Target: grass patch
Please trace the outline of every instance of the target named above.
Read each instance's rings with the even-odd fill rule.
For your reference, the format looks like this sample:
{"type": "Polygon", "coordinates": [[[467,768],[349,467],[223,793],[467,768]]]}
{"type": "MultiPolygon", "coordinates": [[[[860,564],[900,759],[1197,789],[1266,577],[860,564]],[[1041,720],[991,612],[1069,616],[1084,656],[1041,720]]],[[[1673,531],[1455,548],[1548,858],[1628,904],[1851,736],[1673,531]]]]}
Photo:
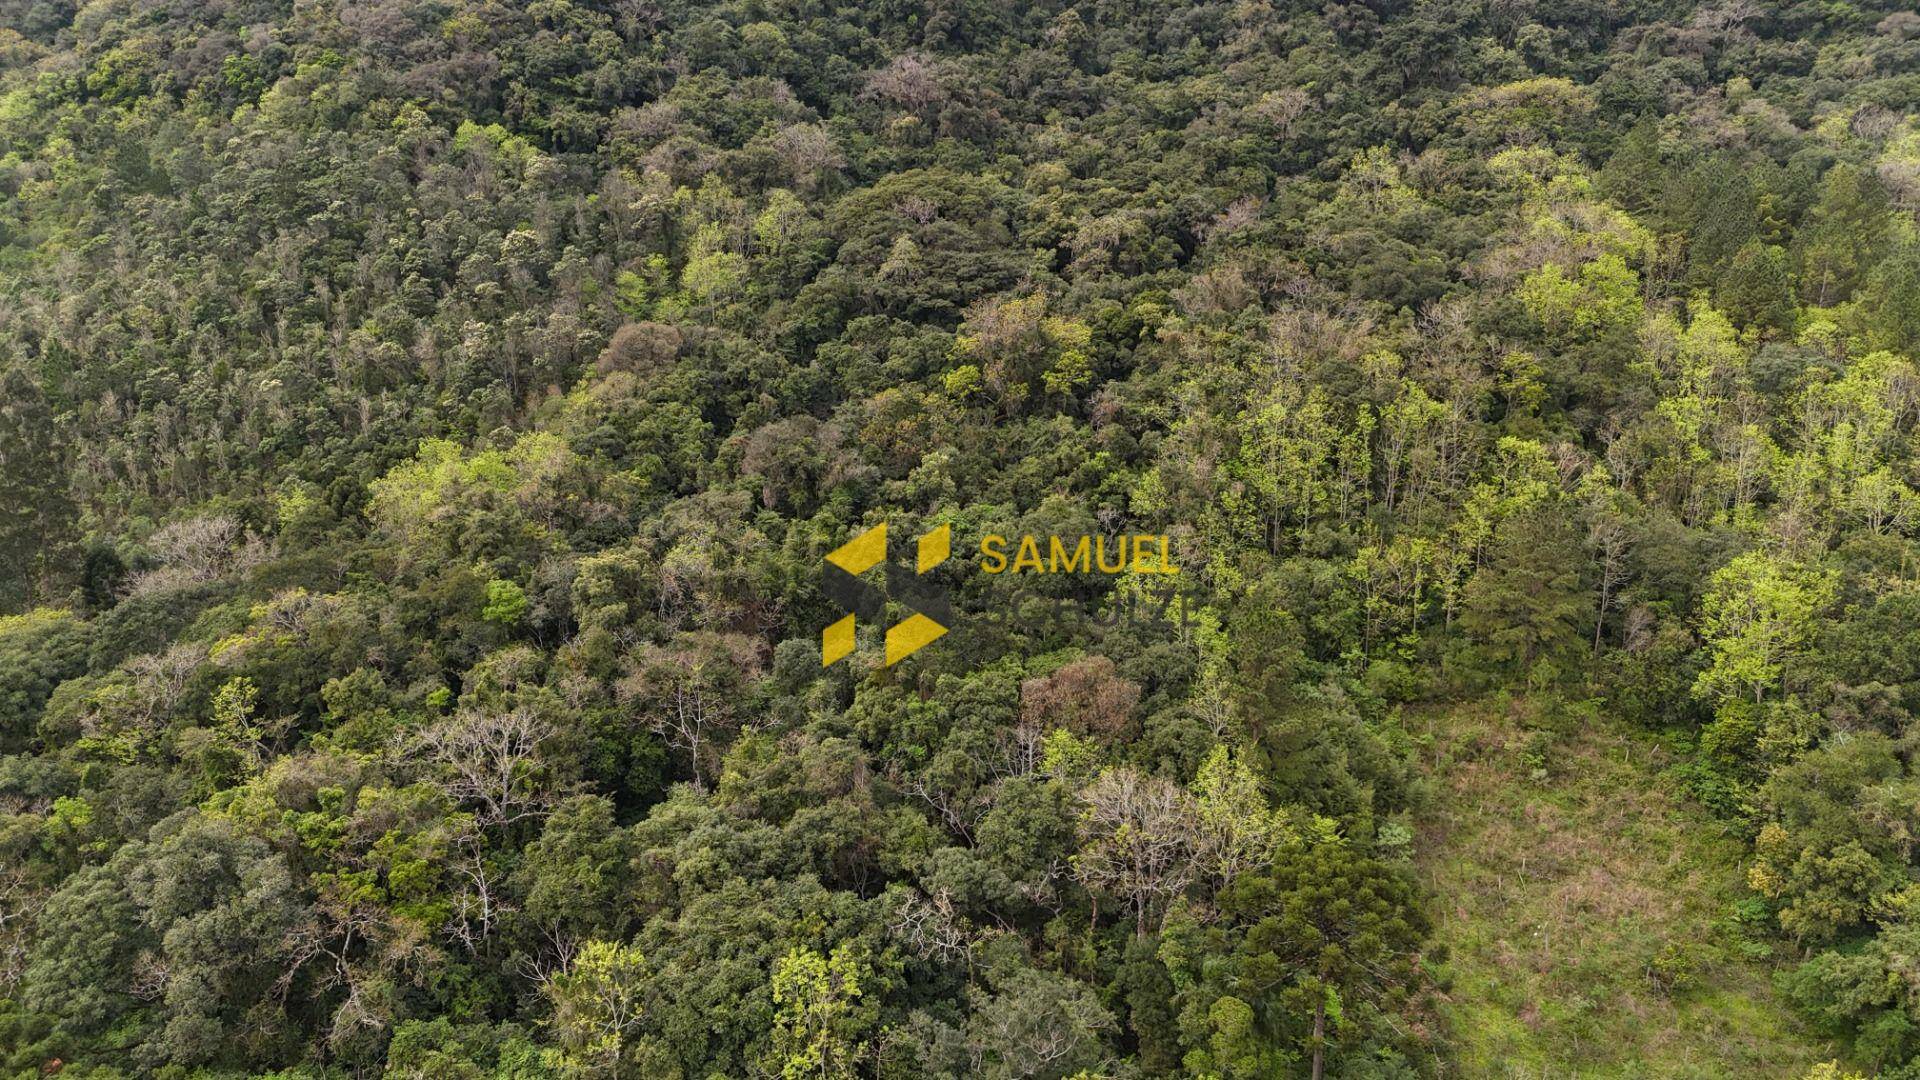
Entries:
{"type": "Polygon", "coordinates": [[[1489,703],[1429,714],[1409,725],[1422,735],[1436,804],[1422,816],[1418,869],[1433,898],[1437,941],[1448,947],[1449,988],[1439,1008],[1454,1043],[1458,1076],[1496,1078],[1631,1077],[1796,1077],[1840,1051],[1802,1025],[1773,993],[1767,944],[1744,933],[1734,911],[1744,897],[1741,841],[1661,774],[1672,761],[1653,738],[1598,720],[1552,725],[1559,733],[1542,732],[1526,703],[1489,703]]]}

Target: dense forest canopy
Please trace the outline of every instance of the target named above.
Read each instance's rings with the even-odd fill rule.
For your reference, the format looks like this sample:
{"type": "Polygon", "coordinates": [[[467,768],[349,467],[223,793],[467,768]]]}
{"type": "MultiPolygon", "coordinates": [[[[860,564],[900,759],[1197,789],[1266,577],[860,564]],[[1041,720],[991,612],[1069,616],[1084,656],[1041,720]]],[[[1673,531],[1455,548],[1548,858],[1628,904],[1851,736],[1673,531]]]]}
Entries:
{"type": "Polygon", "coordinates": [[[1676,941],[1648,968],[1645,995],[1699,994],[1722,962],[1762,964],[1827,1076],[1920,1077],[1920,18],[1895,0],[1379,0],[1364,2],[626,0],[0,0],[0,1067],[15,1077],[1357,1077],[1453,1076],[1466,999],[1435,921],[1452,904],[1415,873],[1438,797],[1425,718],[1471,703],[1523,718],[1530,790],[1551,792],[1578,730],[1607,724],[1660,746],[1668,784],[1739,843],[1739,891],[1717,945],[1676,941]],[[947,525],[956,555],[924,575],[951,602],[952,632],[892,666],[868,620],[850,657],[823,667],[823,555],[883,521],[899,545],[947,525]],[[973,555],[983,536],[1166,537],[1184,602],[1164,618],[1137,576],[984,574],[973,555]]]}

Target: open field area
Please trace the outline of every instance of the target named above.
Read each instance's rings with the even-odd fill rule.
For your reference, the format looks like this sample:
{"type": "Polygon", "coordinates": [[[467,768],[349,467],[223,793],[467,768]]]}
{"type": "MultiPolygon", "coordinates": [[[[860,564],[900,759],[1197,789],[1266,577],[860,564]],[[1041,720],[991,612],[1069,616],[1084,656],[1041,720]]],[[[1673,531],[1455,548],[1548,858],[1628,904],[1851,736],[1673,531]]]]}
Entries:
{"type": "Polygon", "coordinates": [[[1591,720],[1542,742],[1513,715],[1528,710],[1485,704],[1430,714],[1414,729],[1432,740],[1422,752],[1438,784],[1439,808],[1421,834],[1420,878],[1436,897],[1435,941],[1449,949],[1452,983],[1444,1013],[1457,1044],[1453,1075],[1524,1080],[1582,1077],[1750,1078],[1795,1077],[1838,1050],[1810,1033],[1774,994],[1766,939],[1739,923],[1745,845],[1674,789],[1670,754],[1646,734],[1591,720]],[[1544,779],[1530,778],[1542,759],[1549,762],[1544,779]]]}

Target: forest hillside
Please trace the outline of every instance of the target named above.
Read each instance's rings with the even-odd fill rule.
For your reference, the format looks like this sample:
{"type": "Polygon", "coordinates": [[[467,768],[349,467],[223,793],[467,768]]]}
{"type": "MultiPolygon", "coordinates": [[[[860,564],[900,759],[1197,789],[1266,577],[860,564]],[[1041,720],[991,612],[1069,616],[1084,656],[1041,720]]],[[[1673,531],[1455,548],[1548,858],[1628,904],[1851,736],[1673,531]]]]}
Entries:
{"type": "Polygon", "coordinates": [[[871,0],[0,0],[0,1076],[108,1078],[1340,1078],[1632,1076],[1920,1077],[1920,17],[1898,0],[871,0]]]}

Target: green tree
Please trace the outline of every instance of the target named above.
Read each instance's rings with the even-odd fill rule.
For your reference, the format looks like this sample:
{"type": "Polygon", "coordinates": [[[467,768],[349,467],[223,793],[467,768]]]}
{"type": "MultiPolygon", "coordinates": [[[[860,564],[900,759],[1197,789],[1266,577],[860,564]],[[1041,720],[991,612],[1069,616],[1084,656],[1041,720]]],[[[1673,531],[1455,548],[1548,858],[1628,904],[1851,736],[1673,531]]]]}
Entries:
{"type": "Polygon", "coordinates": [[[595,939],[582,945],[564,970],[548,979],[543,991],[553,1010],[549,1024],[560,1044],[551,1059],[569,1074],[594,1076],[619,1074],[644,1011],[644,995],[649,973],[645,958],[639,948],[595,939]]]}
{"type": "Polygon", "coordinates": [[[1885,256],[1891,235],[1889,202],[1884,188],[1870,172],[1844,162],[1829,169],[1822,179],[1818,199],[1809,209],[1805,221],[1795,235],[1794,248],[1802,294],[1809,303],[1825,307],[1846,301],[1863,282],[1870,270],[1885,256]]]}
{"type": "Polygon", "coordinates": [[[23,367],[11,363],[0,370],[0,612],[17,611],[36,601],[44,603],[59,595],[55,584],[76,579],[65,553],[74,547],[71,531],[74,513],[61,456],[63,443],[41,384],[23,367]]]}
{"type": "Polygon", "coordinates": [[[827,957],[805,947],[793,949],[774,966],[771,991],[777,1011],[774,1022],[771,1065],[787,1080],[837,1080],[854,1077],[864,1050],[864,1031],[872,1019],[872,1007],[861,1002],[867,968],[848,943],[842,943],[827,957]]]}
{"type": "Polygon", "coordinates": [[[1769,691],[1784,690],[1792,665],[1814,632],[1816,620],[1834,599],[1836,583],[1827,572],[1762,551],[1750,551],[1737,556],[1711,576],[1702,604],[1700,629],[1709,649],[1709,665],[1694,681],[1695,695],[1715,702],[1745,695],[1758,704],[1769,691]]]}
{"type": "Polygon", "coordinates": [[[1585,559],[1577,539],[1562,514],[1544,506],[1502,523],[1486,564],[1473,575],[1463,593],[1460,628],[1476,641],[1487,662],[1544,681],[1552,681],[1551,670],[1580,646],[1582,627],[1588,608],[1581,572],[1585,559]]]}
{"type": "Polygon", "coordinates": [[[1750,170],[1730,154],[1716,154],[1695,168],[1686,181],[1683,206],[1688,226],[1687,253],[1690,279],[1702,285],[1710,284],[1726,270],[1741,249],[1758,236],[1761,222],[1759,199],[1750,170]]]}
{"type": "Polygon", "coordinates": [[[1428,931],[1410,883],[1393,870],[1336,842],[1291,849],[1277,857],[1270,872],[1243,876],[1221,894],[1221,911],[1245,929],[1237,951],[1238,981],[1250,991],[1249,1002],[1268,1037],[1284,1037],[1304,1050],[1313,1080],[1323,1076],[1328,1055],[1366,1029],[1359,1019],[1362,1010],[1388,1007],[1416,989],[1420,977],[1416,951],[1428,931]]]}
{"type": "Polygon", "coordinates": [[[1875,347],[1909,355],[1920,354],[1920,239],[1909,238],[1902,242],[1870,272],[1861,295],[1861,318],[1870,341],[1875,347]]]}
{"type": "Polygon", "coordinates": [[[1742,247],[1719,278],[1715,291],[1718,306],[1738,325],[1778,333],[1789,332],[1793,327],[1796,306],[1794,285],[1784,249],[1754,240],[1742,247]]]}
{"type": "Polygon", "coordinates": [[[91,628],[68,612],[48,609],[38,609],[21,615],[0,616],[0,750],[19,750],[33,734],[47,700],[61,683],[86,672],[91,628]]]}

